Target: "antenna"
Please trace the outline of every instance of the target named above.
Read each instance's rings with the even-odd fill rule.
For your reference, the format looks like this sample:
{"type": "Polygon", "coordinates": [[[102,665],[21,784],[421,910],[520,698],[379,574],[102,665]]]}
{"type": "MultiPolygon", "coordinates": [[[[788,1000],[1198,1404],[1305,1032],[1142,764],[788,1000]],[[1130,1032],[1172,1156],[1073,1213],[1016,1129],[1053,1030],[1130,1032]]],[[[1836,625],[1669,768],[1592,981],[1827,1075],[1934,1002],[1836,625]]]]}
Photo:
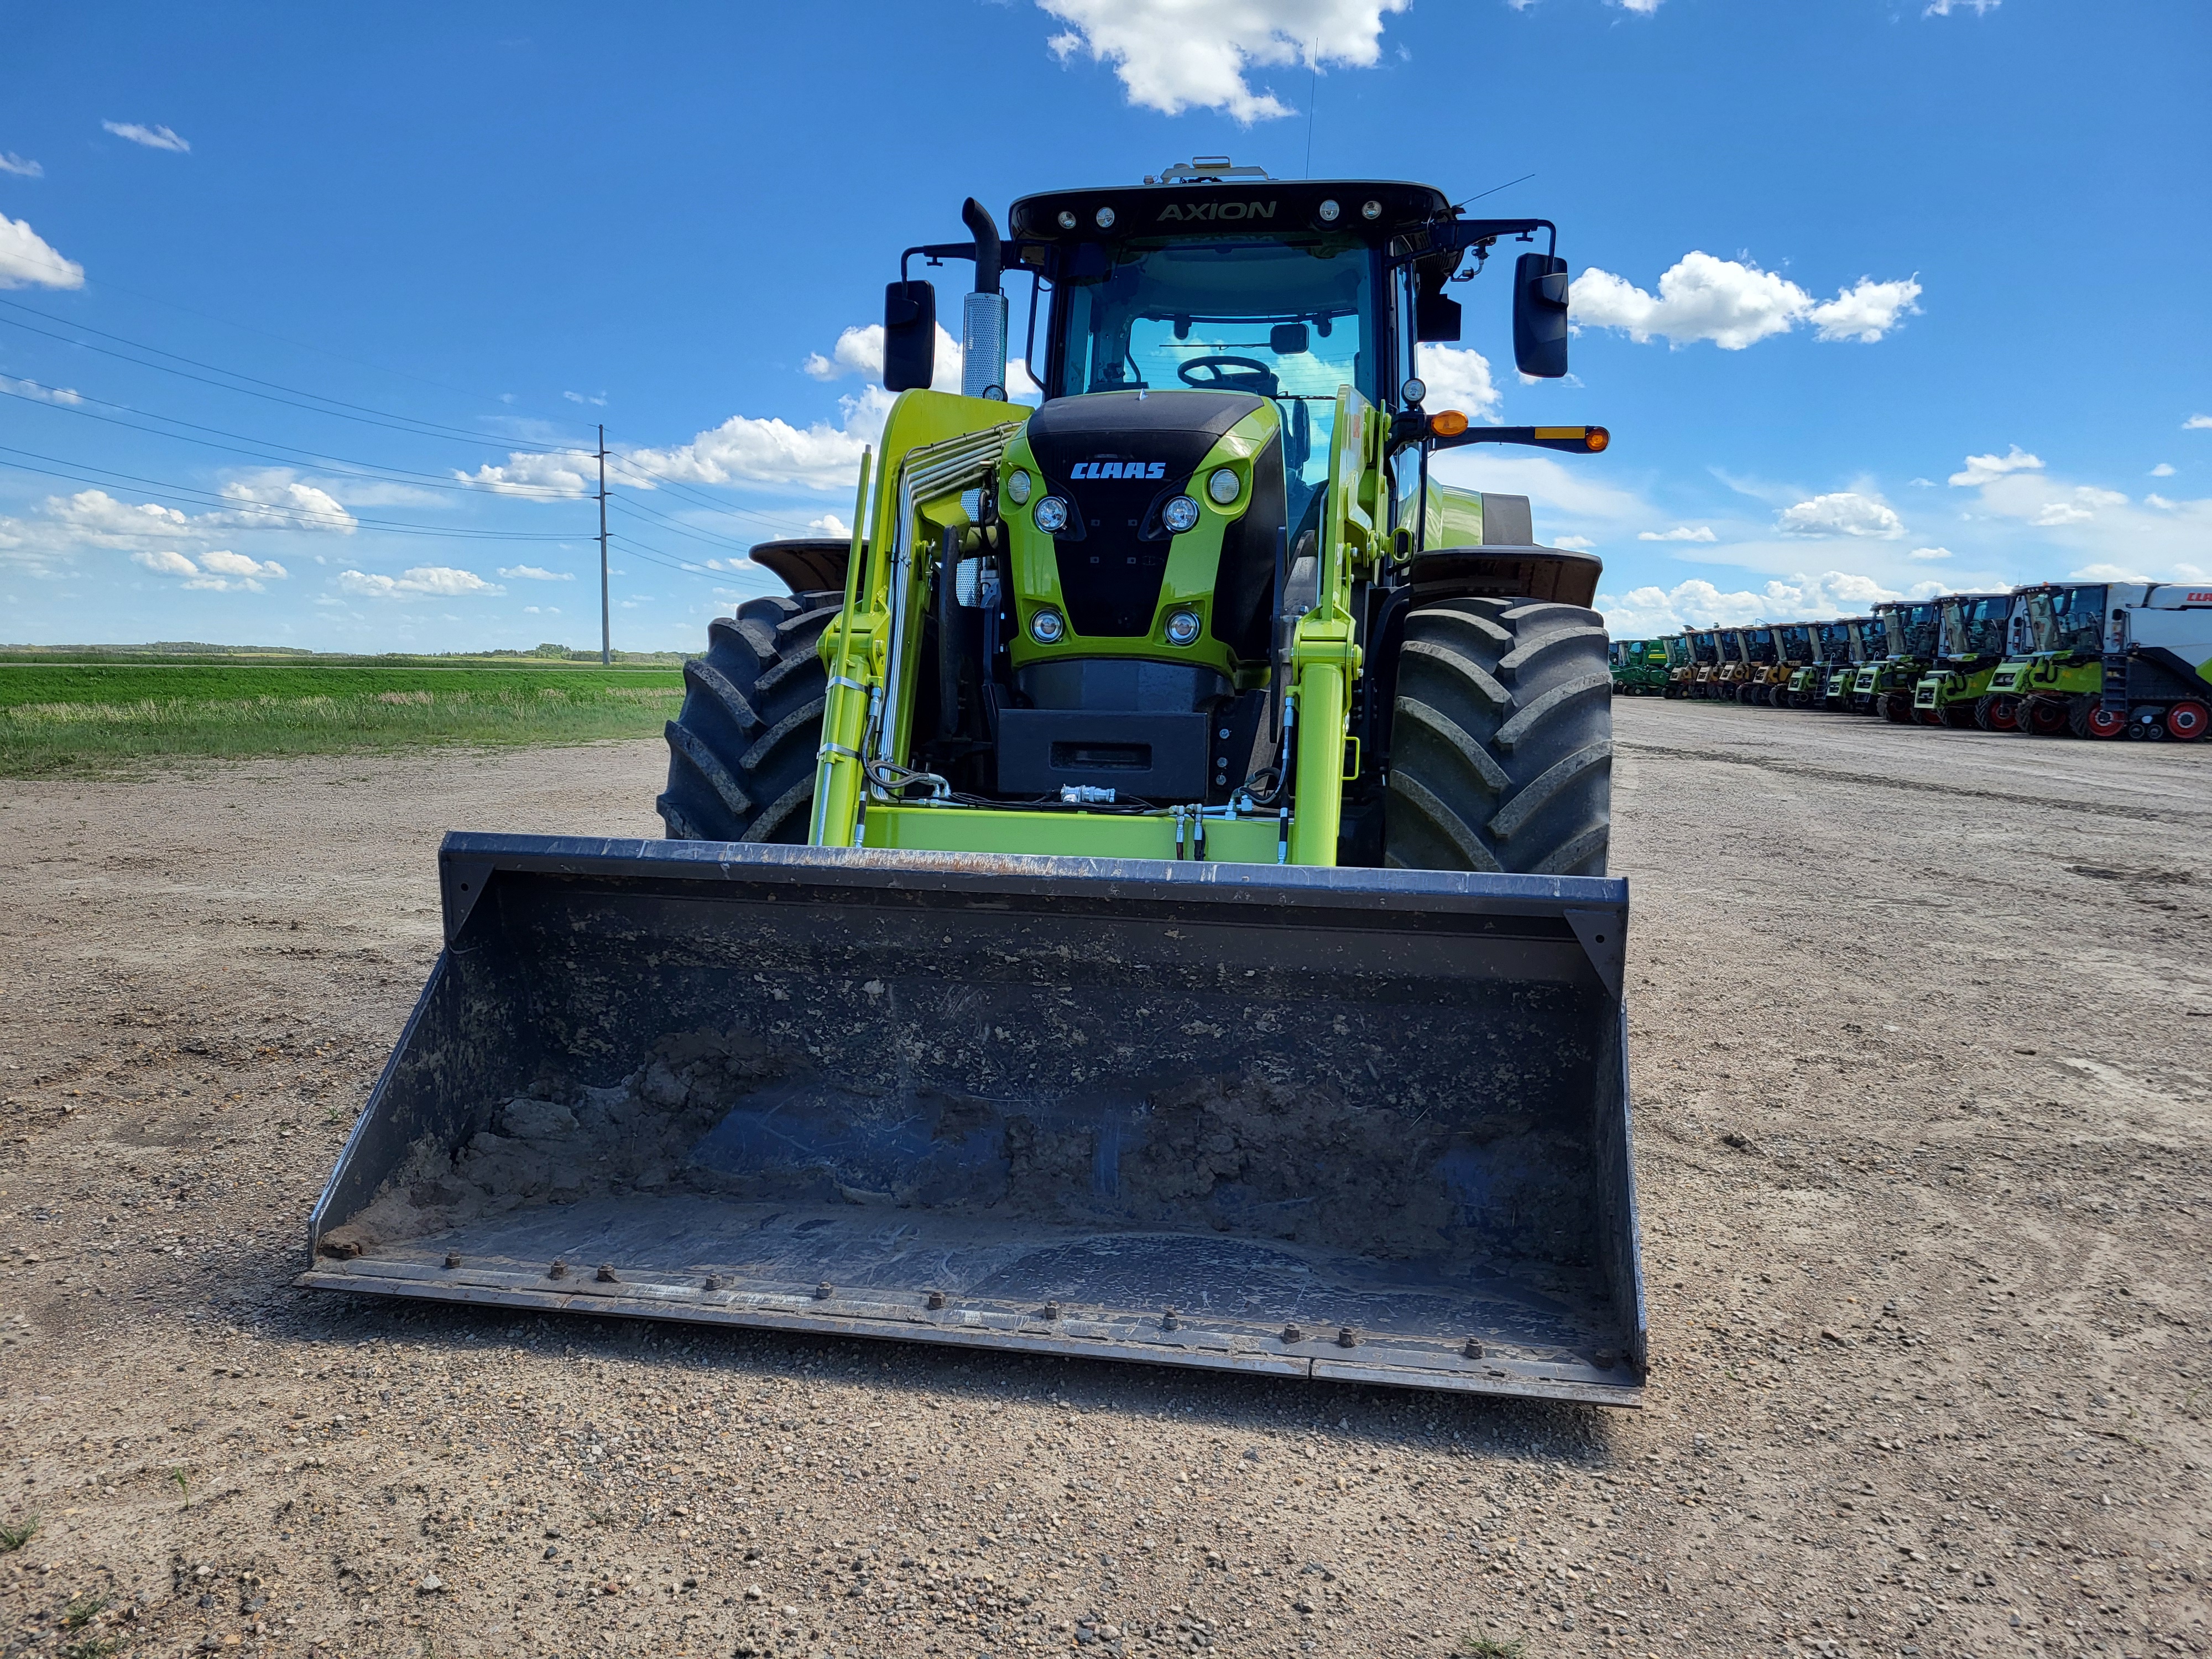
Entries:
{"type": "Polygon", "coordinates": [[[1309,125],[1304,177],[1310,180],[1314,127],[1317,101],[1317,40],[1309,46],[1310,84],[1309,104],[1309,125]]]}
{"type": "Polygon", "coordinates": [[[1532,173],[1479,193],[1453,205],[1450,210],[1455,214],[1475,200],[1479,200],[1505,189],[1534,178],[1538,174],[1532,173]]]}

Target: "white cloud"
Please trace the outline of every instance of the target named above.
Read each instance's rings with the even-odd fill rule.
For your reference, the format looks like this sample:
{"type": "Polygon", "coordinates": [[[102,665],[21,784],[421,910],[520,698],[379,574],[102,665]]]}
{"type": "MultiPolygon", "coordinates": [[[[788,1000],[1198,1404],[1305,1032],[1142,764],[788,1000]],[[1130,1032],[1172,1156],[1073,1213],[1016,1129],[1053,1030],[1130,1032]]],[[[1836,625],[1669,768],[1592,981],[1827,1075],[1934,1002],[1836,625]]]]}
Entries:
{"type": "Polygon", "coordinates": [[[166,125],[149,126],[138,124],[104,120],[101,125],[106,131],[134,143],[155,149],[180,153],[190,152],[191,143],[166,125]]]}
{"type": "Polygon", "coordinates": [[[2212,429],[2212,415],[2199,413],[2190,416],[2182,424],[2182,429],[2188,430],[2212,429]]]}
{"type": "Polygon", "coordinates": [[[817,536],[828,538],[851,538],[852,528],[834,514],[826,514],[810,521],[806,528],[817,536]]]}
{"type": "Polygon", "coordinates": [[[1921,562],[1934,562],[1949,559],[1954,556],[1950,550],[1941,547],[1927,547],[1911,550],[1906,556],[1911,560],[1921,562]]]}
{"type": "Polygon", "coordinates": [[[1948,481],[1952,486],[1978,488],[2008,474],[2021,471],[2043,470],[2044,463],[2038,456],[2024,452],[2014,444],[2003,458],[1992,454],[1966,457],[1962,471],[1950,475],[1948,481]]]}
{"type": "Polygon", "coordinates": [[[59,289],[76,289],[83,287],[83,266],[62,256],[33,231],[27,221],[14,221],[0,214],[0,289],[34,285],[59,289]]]}
{"type": "Polygon", "coordinates": [[[545,581],[574,580],[572,573],[557,573],[538,567],[526,564],[500,568],[497,573],[501,577],[511,580],[526,580],[545,581]]]}
{"type": "Polygon", "coordinates": [[[1662,532],[1646,531],[1638,532],[1638,541],[1659,543],[1714,543],[1717,538],[1710,526],[1701,525],[1697,526],[1680,526],[1662,532]]]}
{"type": "Polygon", "coordinates": [[[2126,505],[2129,498],[2123,494],[2087,486],[2075,486],[2066,499],[2044,501],[2031,523],[2040,528],[2090,523],[2096,518],[2099,509],[2126,505]]]}
{"type": "Polygon", "coordinates": [[[1079,51],[1112,66],[1133,104],[1174,115],[1191,108],[1221,109],[1242,125],[1293,113],[1269,91],[1254,89],[1245,76],[1255,67],[1303,68],[1315,64],[1369,67],[1378,62],[1383,17],[1406,10],[1412,0],[1037,0],[1042,10],[1072,26],[1048,43],[1063,64],[1079,51]]]}
{"type": "MultiPolygon", "coordinates": [[[[802,365],[803,371],[817,380],[830,380],[855,373],[879,383],[884,371],[884,326],[879,323],[845,328],[829,356],[811,352],[802,365]]],[[[962,389],[963,346],[941,323],[937,324],[932,385],[933,390],[957,392],[962,389]]],[[[1009,364],[1009,376],[1012,380],[1014,365],[1009,364]]]]}
{"type": "Polygon", "coordinates": [[[424,595],[443,597],[501,594],[506,590],[469,572],[454,568],[432,566],[410,568],[397,578],[350,569],[342,572],[337,580],[342,591],[359,597],[399,599],[424,595]]]}
{"type": "Polygon", "coordinates": [[[1839,293],[1835,299],[1812,305],[1804,314],[1815,326],[1818,339],[1832,342],[1851,340],[1869,343],[1880,341],[1905,315],[1918,313],[1915,301],[1923,290],[1917,281],[1911,278],[1879,283],[1863,276],[1856,284],[1839,293]]]}
{"type": "Polygon", "coordinates": [[[1620,329],[1640,344],[1663,337],[1674,348],[1704,340],[1734,351],[1810,321],[1820,340],[1876,342],[1916,307],[1922,285],[1911,278],[1883,283],[1866,278],[1825,302],[1778,273],[1693,250],[1661,276],[1656,296],[1618,276],[1591,266],[1571,284],[1570,314],[1577,325],[1620,329]]]}
{"type": "Polygon", "coordinates": [[[2149,493],[2144,499],[2146,506],[2163,511],[2173,511],[2182,504],[2157,493],[2149,493]]]}
{"type": "Polygon", "coordinates": [[[1857,492],[1838,492],[1816,495],[1786,508],[1777,519],[1777,528],[1788,534],[1814,536],[1841,535],[1883,539],[1900,539],[1906,531],[1896,513],[1885,503],[1857,492]]]}
{"type": "Polygon", "coordinates": [[[156,574],[184,577],[185,588],[222,592],[240,590],[264,592],[264,579],[283,580],[289,575],[285,567],[274,561],[259,561],[224,549],[201,552],[197,561],[173,550],[134,551],[131,561],[156,574]]]}
{"type": "Polygon", "coordinates": [[[1831,571],[1816,575],[1799,574],[1768,580],[1761,589],[1724,592],[1709,580],[1691,578],[1668,590],[1654,586],[1636,588],[1623,595],[1598,594],[1595,603],[1616,635],[1644,638],[1689,628],[1737,626],[1758,621],[1785,621],[1863,613],[1878,602],[1905,597],[1865,574],[1831,571]]]}
{"type": "Polygon", "coordinates": [[[35,179],[43,177],[43,167],[38,161],[20,157],[11,152],[0,152],[0,173],[35,179]]]}
{"type": "Polygon", "coordinates": [[[2149,476],[2162,478],[2175,476],[2177,471],[2171,464],[2160,463],[2150,470],[2149,476]]]}
{"type": "Polygon", "coordinates": [[[224,483],[220,493],[231,507],[202,516],[194,522],[204,526],[304,530],[350,535],[359,528],[351,514],[331,495],[317,486],[297,480],[288,472],[277,469],[224,483]]]}
{"type": "MultiPolygon", "coordinates": [[[[490,486],[497,493],[532,496],[540,499],[572,499],[596,491],[598,459],[596,451],[566,450],[546,453],[530,451],[512,453],[506,465],[483,465],[473,473],[455,471],[454,477],[490,486]]],[[[650,483],[626,478],[634,487],[652,488],[650,483]]]]}
{"type": "Polygon", "coordinates": [[[1923,16],[1948,16],[1954,13],[1971,11],[1978,17],[2002,4],[2002,0],[1930,0],[1924,11],[1923,16]]]}
{"type": "Polygon", "coordinates": [[[570,391],[564,391],[562,395],[564,399],[576,404],[594,406],[604,406],[607,400],[605,394],[586,395],[570,391]]]}
{"type": "Polygon", "coordinates": [[[1587,538],[1576,535],[1562,535],[1551,538],[1548,544],[1566,550],[1588,552],[1594,550],[1597,544],[1587,538]]]}
{"type": "Polygon", "coordinates": [[[72,388],[48,386],[34,380],[12,379],[0,374],[0,390],[35,400],[65,405],[74,405],[82,402],[82,395],[72,388]]]}
{"type": "Polygon", "coordinates": [[[104,547],[129,547],[151,538],[168,539],[180,533],[191,534],[192,523],[182,511],[149,502],[132,506],[109,496],[105,491],[92,488],[66,497],[47,497],[41,505],[42,515],[70,541],[104,547]]]}
{"type": "Polygon", "coordinates": [[[1443,344],[1428,344],[1419,347],[1419,370],[1429,390],[1425,406],[1433,410],[1456,410],[1474,416],[1489,417],[1497,412],[1503,396],[1493,382],[1491,363],[1480,351],[1443,344]]]}
{"type": "Polygon", "coordinates": [[[633,459],[651,472],[675,481],[713,485],[740,482],[793,485],[817,489],[849,488],[863,449],[878,433],[893,399],[879,386],[871,386],[841,401],[845,420],[841,427],[819,421],[802,428],[775,417],[737,416],[678,447],[635,451],[633,459]]]}

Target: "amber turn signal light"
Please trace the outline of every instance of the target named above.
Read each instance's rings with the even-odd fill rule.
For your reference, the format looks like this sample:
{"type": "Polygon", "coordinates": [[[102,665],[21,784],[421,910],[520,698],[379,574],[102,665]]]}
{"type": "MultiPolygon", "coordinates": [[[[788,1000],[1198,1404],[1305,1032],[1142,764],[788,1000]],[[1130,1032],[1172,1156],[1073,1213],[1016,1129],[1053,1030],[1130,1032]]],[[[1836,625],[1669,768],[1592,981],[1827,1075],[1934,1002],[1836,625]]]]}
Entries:
{"type": "Polygon", "coordinates": [[[1462,412],[1455,410],[1444,410],[1431,416],[1428,421],[1428,428],[1431,434],[1436,436],[1455,436],[1465,431],[1468,424],[1468,416],[1462,412]]]}
{"type": "Polygon", "coordinates": [[[1604,427],[1586,427],[1534,428],[1534,436],[1539,442],[1558,443],[1562,441],[1578,444],[1591,453],[1602,452],[1609,446],[1610,432],[1604,427]]]}

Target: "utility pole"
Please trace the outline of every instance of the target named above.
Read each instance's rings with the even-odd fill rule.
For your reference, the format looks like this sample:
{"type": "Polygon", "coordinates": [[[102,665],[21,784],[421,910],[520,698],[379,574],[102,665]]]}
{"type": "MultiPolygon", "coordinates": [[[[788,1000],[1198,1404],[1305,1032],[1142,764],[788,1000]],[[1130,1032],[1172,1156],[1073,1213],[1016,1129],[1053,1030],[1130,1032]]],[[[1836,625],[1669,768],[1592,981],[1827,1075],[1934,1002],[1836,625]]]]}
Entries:
{"type": "Polygon", "coordinates": [[[599,542],[602,609],[602,665],[611,666],[611,620],[609,590],[605,466],[605,423],[599,423],[598,432],[599,542]]]}

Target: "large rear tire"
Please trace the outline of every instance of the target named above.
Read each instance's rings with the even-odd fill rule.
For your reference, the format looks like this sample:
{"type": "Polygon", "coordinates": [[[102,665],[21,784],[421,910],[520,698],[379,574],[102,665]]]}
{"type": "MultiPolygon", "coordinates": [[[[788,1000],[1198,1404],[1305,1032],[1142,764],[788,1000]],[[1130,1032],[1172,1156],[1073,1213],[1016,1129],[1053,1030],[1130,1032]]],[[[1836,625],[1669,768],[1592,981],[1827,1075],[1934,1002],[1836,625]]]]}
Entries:
{"type": "Polygon", "coordinates": [[[807,838],[826,689],[826,674],[816,649],[821,632],[842,605],[842,593],[830,590],[745,600],[733,617],[712,622],[707,653],[684,665],[687,695],[678,717],[665,728],[671,755],[666,791],[655,802],[672,839],[801,843],[807,838]]]}
{"type": "Polygon", "coordinates": [[[1559,603],[1469,598],[1422,606],[1409,613],[1398,670],[1384,832],[1385,863],[1392,867],[1602,876],[1607,853],[1612,723],[1605,629],[1597,612],[1559,603]]]}

